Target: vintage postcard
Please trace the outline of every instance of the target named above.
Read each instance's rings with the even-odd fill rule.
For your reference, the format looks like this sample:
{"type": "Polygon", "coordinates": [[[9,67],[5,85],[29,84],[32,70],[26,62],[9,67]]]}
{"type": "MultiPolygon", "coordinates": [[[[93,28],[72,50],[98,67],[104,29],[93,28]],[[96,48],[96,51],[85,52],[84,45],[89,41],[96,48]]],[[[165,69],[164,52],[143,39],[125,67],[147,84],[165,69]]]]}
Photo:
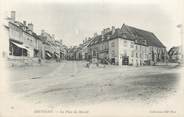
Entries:
{"type": "Polygon", "coordinates": [[[89,117],[184,117],[184,82],[183,77],[184,61],[183,48],[184,33],[183,29],[184,25],[183,9],[184,1],[182,0],[103,0],[11,0],[0,0],[0,100],[0,117],[39,117],[44,116],[61,117],[80,116],[89,117]]]}

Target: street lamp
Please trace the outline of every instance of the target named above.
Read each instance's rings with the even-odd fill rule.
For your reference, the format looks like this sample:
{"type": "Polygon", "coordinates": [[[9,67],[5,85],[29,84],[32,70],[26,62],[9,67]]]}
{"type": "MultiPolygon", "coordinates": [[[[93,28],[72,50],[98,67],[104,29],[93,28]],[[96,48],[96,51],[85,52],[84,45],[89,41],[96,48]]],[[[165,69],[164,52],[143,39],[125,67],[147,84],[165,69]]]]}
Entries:
{"type": "Polygon", "coordinates": [[[178,28],[180,29],[180,33],[181,43],[181,62],[183,62],[183,25],[182,24],[178,24],[177,27],[178,28]]]}

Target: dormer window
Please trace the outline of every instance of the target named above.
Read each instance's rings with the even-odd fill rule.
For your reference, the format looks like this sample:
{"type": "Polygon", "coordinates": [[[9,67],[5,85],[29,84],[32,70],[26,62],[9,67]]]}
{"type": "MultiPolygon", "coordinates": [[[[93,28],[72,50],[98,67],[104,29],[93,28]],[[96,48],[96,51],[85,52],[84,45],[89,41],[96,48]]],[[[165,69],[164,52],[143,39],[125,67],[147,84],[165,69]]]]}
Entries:
{"type": "Polygon", "coordinates": [[[138,43],[138,40],[135,40],[135,43],[138,43]]]}
{"type": "Polygon", "coordinates": [[[104,35],[102,35],[101,40],[102,42],[104,39],[104,35]]]}
{"type": "Polygon", "coordinates": [[[133,48],[134,48],[134,42],[131,42],[130,47],[133,48]]]}
{"type": "Polygon", "coordinates": [[[123,34],[123,38],[127,38],[126,34],[123,34]]]}
{"type": "Polygon", "coordinates": [[[145,40],[143,41],[146,46],[147,44],[147,40],[145,40]]]}
{"type": "Polygon", "coordinates": [[[110,39],[110,35],[108,35],[107,38],[108,41],[110,39]]]}
{"type": "Polygon", "coordinates": [[[97,42],[97,40],[95,40],[95,45],[97,42]]]}
{"type": "Polygon", "coordinates": [[[112,41],[111,46],[114,47],[115,45],[114,41],[113,43],[112,41]]]}

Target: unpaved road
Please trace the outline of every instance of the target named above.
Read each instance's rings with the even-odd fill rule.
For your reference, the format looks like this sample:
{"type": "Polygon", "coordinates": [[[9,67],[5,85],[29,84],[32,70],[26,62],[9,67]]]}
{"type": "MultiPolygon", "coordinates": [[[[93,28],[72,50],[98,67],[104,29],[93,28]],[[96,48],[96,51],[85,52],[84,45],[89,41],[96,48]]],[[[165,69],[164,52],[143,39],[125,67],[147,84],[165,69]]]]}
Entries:
{"type": "Polygon", "coordinates": [[[66,61],[61,63],[54,63],[47,65],[33,67],[21,68],[11,68],[10,73],[10,77],[9,84],[12,92],[21,99],[22,99],[35,104],[46,104],[49,106],[55,107],[62,104],[72,105],[73,104],[92,104],[104,102],[113,101],[120,103],[124,100],[131,101],[139,101],[142,103],[153,103],[158,101],[162,98],[167,98],[172,95],[175,95],[177,91],[177,85],[179,81],[179,77],[178,68],[173,66],[156,66],[134,67],[126,67],[110,66],[95,68],[97,67],[89,68],[85,68],[85,62],[75,61],[66,61]]]}

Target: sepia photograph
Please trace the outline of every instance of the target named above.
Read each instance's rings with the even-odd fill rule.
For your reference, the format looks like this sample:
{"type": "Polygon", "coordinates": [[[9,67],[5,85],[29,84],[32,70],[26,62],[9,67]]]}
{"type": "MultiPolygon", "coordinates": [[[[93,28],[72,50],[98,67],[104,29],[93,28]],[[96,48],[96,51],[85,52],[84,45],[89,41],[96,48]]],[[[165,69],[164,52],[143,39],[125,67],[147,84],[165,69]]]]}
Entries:
{"type": "Polygon", "coordinates": [[[184,82],[183,78],[184,60],[184,32],[183,28],[184,18],[183,12],[184,0],[138,0],[136,1],[130,0],[30,0],[26,1],[22,0],[0,0],[0,84],[0,117],[46,117],[50,116],[57,117],[61,116],[66,117],[72,116],[103,117],[125,117],[184,117],[184,113],[182,109],[184,106],[184,82]]]}

